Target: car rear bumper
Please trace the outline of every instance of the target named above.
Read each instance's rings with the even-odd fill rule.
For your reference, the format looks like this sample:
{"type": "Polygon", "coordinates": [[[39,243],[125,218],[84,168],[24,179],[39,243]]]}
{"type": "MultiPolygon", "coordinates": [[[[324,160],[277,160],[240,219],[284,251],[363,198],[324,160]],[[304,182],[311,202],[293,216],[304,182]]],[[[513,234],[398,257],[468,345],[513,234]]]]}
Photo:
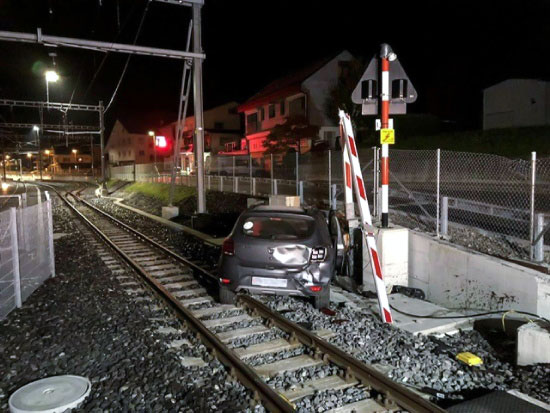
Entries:
{"type": "MultiPolygon", "coordinates": [[[[261,270],[251,273],[250,269],[246,268],[246,274],[238,276],[231,276],[227,278],[231,281],[222,285],[235,292],[244,291],[248,291],[251,293],[266,294],[289,295],[311,297],[321,295],[325,287],[330,281],[331,276],[323,277],[319,280],[306,281],[300,277],[299,273],[293,272],[277,271],[269,272],[265,270],[261,270]],[[253,277],[260,277],[279,281],[286,280],[286,287],[262,285],[253,282],[253,277]],[[321,291],[313,291],[309,288],[313,286],[321,287],[321,291]]],[[[242,266],[239,270],[243,270],[242,266]]]]}

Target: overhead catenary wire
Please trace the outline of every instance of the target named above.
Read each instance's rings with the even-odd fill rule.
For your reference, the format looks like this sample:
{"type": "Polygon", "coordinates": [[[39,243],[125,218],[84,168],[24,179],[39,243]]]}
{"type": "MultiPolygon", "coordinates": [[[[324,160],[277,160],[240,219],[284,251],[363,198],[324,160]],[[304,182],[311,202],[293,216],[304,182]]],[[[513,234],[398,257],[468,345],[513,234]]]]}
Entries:
{"type": "MultiPolygon", "coordinates": [[[[108,50],[104,55],[91,80],[84,94],[82,99],[84,100],[87,96],[91,89],[98,75],[106,61],[107,57],[111,54],[108,50]]],[[[116,41],[119,37],[134,13],[136,5],[135,2],[132,8],[123,22],[121,28],[119,24],[118,32],[112,41],[116,41]]]]}
{"type": "MultiPolygon", "coordinates": [[[[116,96],[123,79],[128,67],[130,60],[133,55],[129,54],[126,60],[125,65],[122,72],[118,82],[111,98],[104,110],[104,114],[108,111],[116,96]]],[[[133,42],[134,46],[136,43],[142,28],[151,0],[147,0],[144,11],[133,42]]]]}

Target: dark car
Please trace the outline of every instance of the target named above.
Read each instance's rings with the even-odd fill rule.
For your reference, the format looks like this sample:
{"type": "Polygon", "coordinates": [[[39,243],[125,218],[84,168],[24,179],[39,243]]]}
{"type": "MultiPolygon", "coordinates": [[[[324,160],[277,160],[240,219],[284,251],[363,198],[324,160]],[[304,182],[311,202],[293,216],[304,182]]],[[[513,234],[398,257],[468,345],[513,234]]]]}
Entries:
{"type": "Polygon", "coordinates": [[[330,284],[335,268],[335,254],[326,220],[322,212],[315,209],[305,209],[293,207],[267,206],[256,206],[247,210],[240,215],[230,235],[224,241],[218,267],[220,290],[220,302],[225,303],[232,303],[236,292],[245,291],[252,293],[294,295],[313,298],[315,308],[327,307],[330,300],[330,284]]]}

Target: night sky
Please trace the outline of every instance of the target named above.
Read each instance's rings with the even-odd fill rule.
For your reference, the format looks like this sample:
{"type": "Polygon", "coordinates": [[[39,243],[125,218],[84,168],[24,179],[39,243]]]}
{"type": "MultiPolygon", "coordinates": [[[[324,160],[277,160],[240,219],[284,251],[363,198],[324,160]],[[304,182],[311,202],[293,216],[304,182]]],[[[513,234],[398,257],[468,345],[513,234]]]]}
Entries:
{"type": "MultiPolygon", "coordinates": [[[[272,80],[344,49],[367,60],[379,50],[380,43],[389,42],[419,93],[419,100],[408,108],[410,112],[434,114],[463,128],[475,128],[481,125],[482,88],[511,77],[550,79],[550,2],[533,0],[525,1],[400,2],[350,1],[329,2],[304,0],[254,1],[207,0],[203,10],[203,45],[207,58],[204,64],[204,92],[205,108],[231,100],[242,102],[272,80]]],[[[109,101],[125,63],[126,55],[109,54],[101,70],[96,72],[105,54],[66,48],[53,49],[34,45],[0,42],[0,97],[6,98],[45,100],[44,68],[52,62],[47,52],[55,51],[62,81],[50,87],[52,101],[69,101],[74,90],[73,102],[97,104],[98,100],[109,101]]],[[[41,26],[45,34],[132,43],[147,0],[0,0],[0,30],[34,32],[41,26]]],[[[108,126],[119,116],[132,130],[143,130],[175,120],[180,83],[182,61],[134,56],[113,106],[107,114],[108,126]]],[[[191,9],[153,2],[149,6],[137,44],[183,50],[191,9]]],[[[6,121],[28,121],[32,114],[0,108],[0,113],[6,121]]],[[[75,123],[94,122],[94,118],[72,118],[75,123]]],[[[49,114],[52,122],[56,121],[55,114],[49,114]]]]}

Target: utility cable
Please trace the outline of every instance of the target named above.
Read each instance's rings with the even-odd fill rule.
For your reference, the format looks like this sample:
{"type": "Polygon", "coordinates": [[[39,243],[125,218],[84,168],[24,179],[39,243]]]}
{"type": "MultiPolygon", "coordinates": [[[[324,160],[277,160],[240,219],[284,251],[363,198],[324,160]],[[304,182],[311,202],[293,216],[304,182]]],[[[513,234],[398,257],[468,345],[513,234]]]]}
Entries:
{"type": "MultiPolygon", "coordinates": [[[[120,86],[122,82],[132,56],[133,55],[129,54],[126,60],[126,62],[118,82],[111,98],[104,110],[104,114],[108,111],[116,96],[118,92],[120,86]]],[[[134,38],[133,44],[135,45],[136,43],[142,28],[151,0],[148,0],[145,7],[138,29],[134,38]]]]}
{"type": "MultiPolygon", "coordinates": [[[[467,315],[445,316],[423,315],[412,314],[398,309],[390,304],[390,307],[397,312],[407,316],[416,318],[437,319],[456,319],[476,317],[488,315],[500,314],[504,313],[506,315],[507,313],[514,312],[514,313],[526,315],[537,318],[550,323],[548,319],[533,313],[522,311],[510,309],[506,310],[502,310],[490,311],[479,313],[467,315]]],[[[466,308],[462,310],[467,310],[466,308]]]]}

